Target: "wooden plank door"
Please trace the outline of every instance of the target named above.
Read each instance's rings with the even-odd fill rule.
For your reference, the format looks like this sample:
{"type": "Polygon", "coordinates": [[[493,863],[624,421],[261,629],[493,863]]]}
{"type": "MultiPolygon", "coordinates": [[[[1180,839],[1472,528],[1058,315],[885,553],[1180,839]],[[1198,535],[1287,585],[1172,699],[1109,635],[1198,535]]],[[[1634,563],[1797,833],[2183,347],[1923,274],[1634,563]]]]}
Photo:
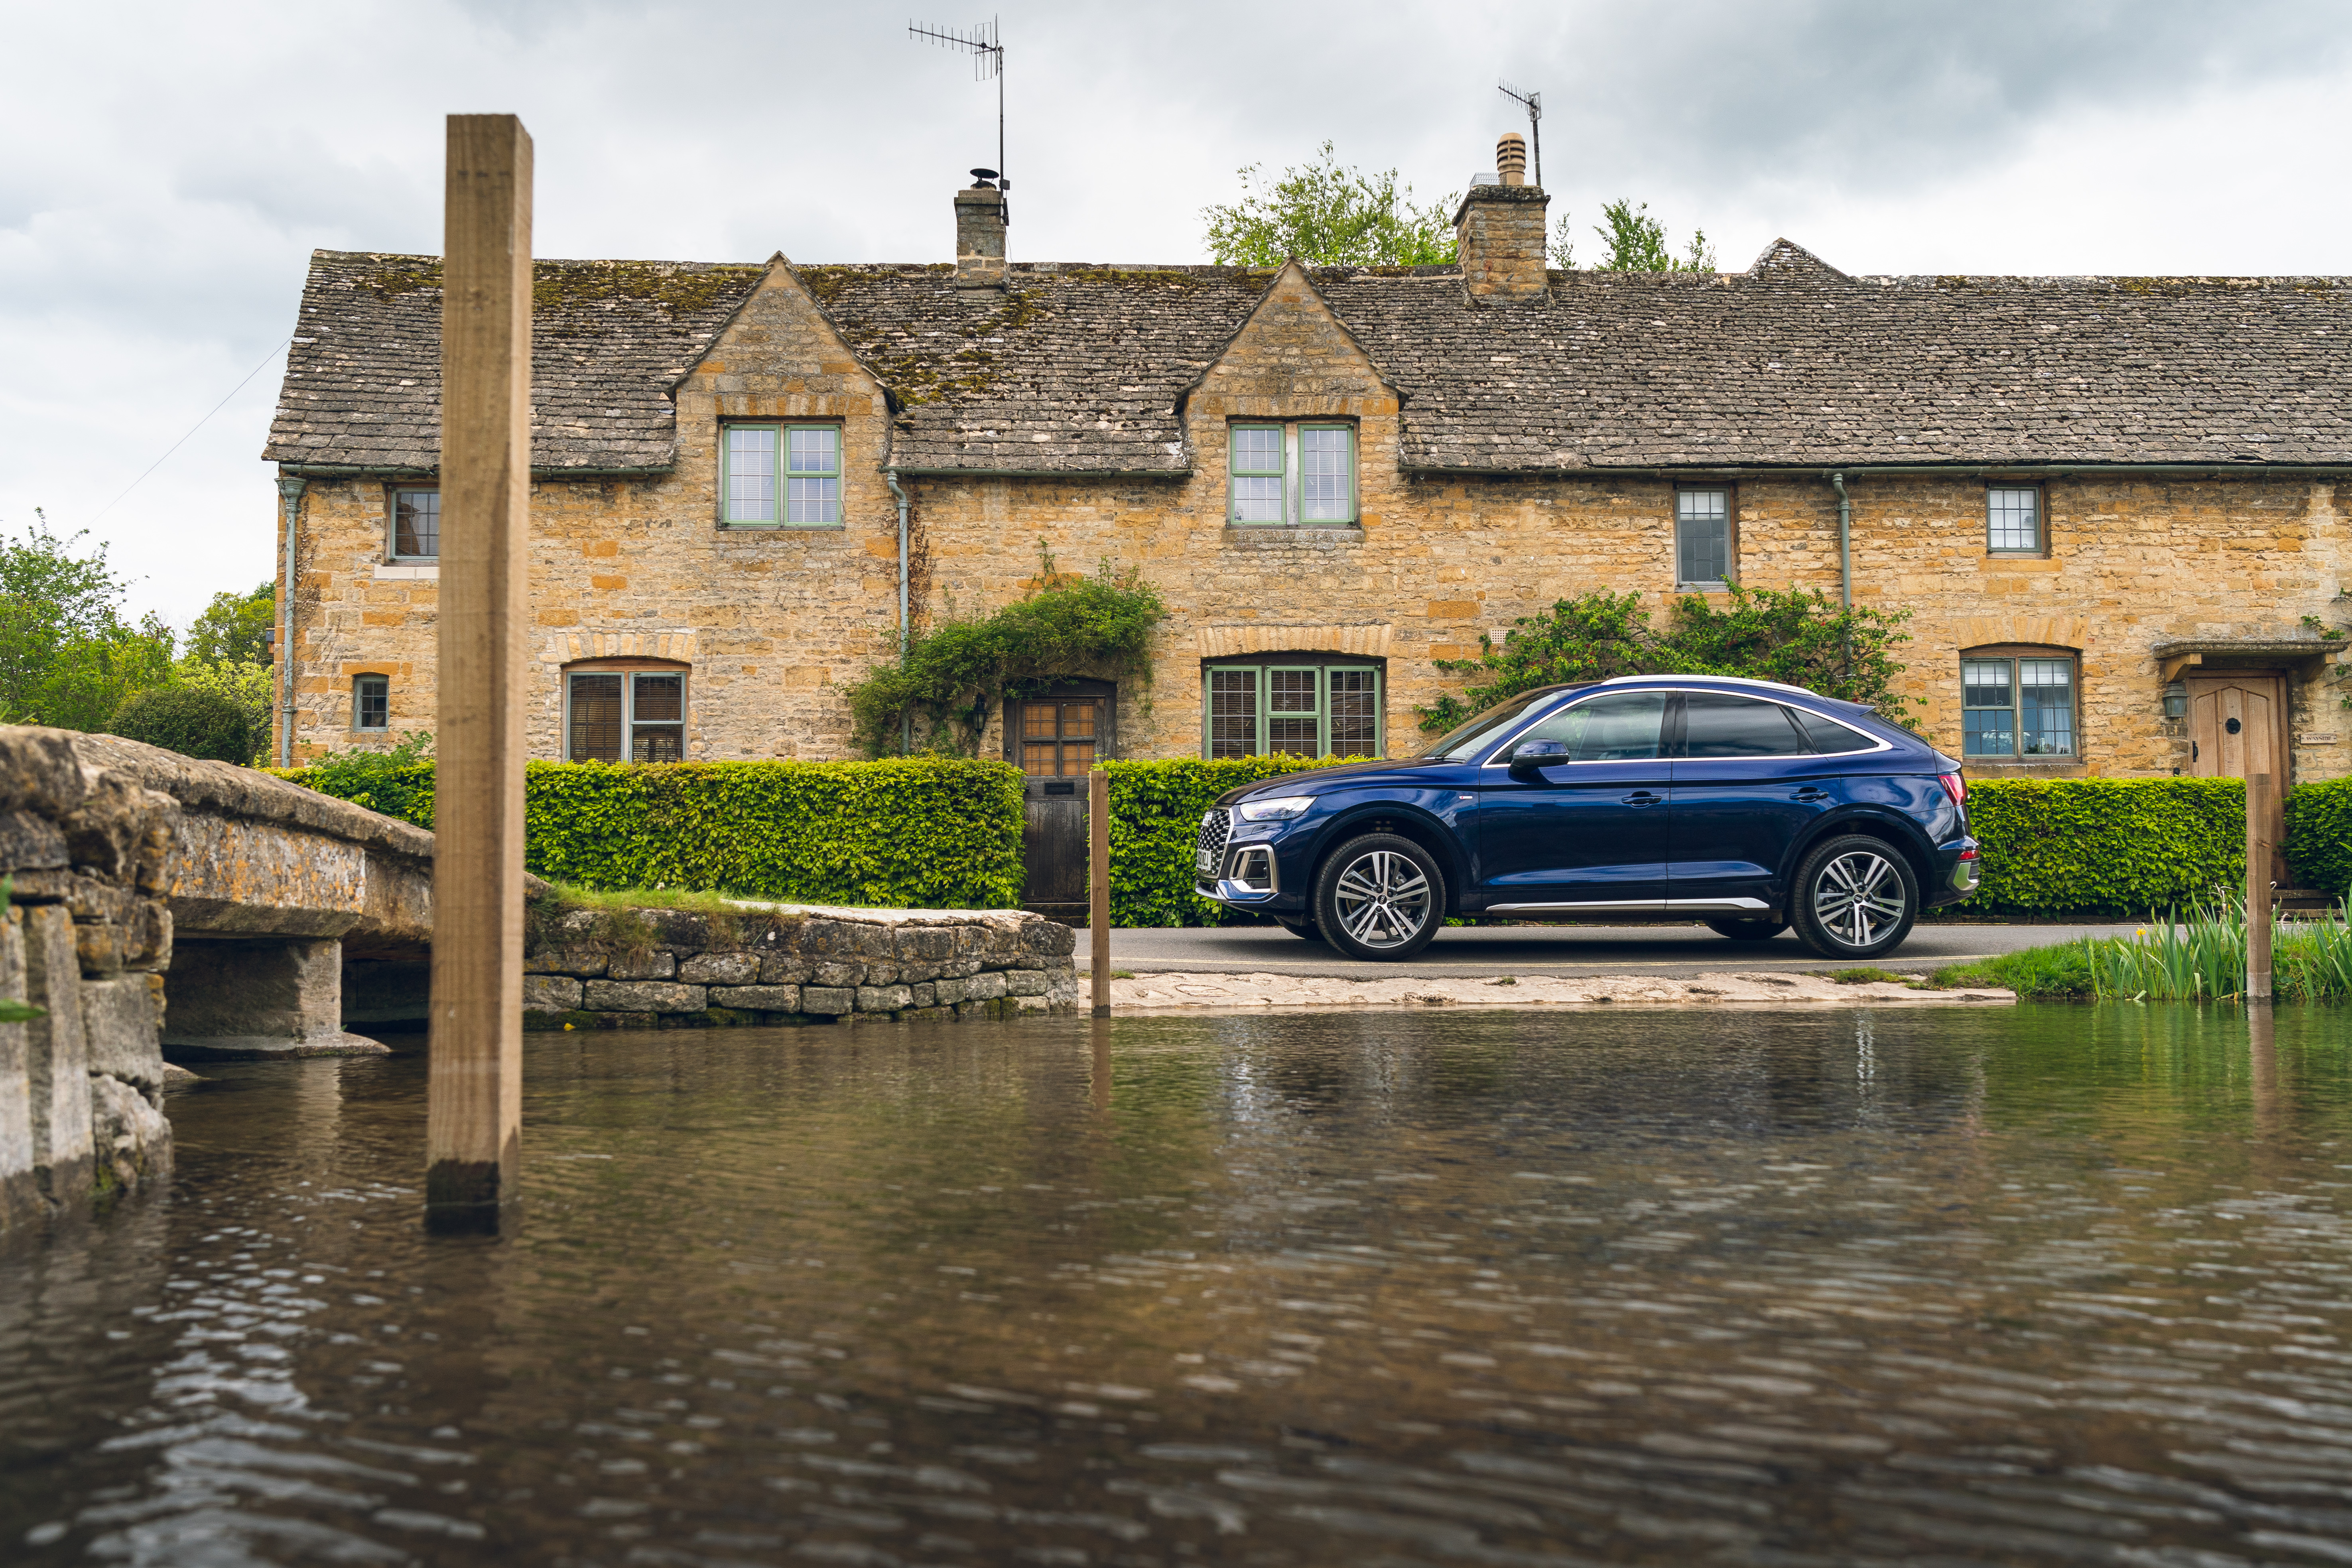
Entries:
{"type": "Polygon", "coordinates": [[[1016,755],[1026,777],[1024,839],[1024,904],[1055,915],[1082,911],[1087,898],[1087,828],[1086,774],[1092,769],[1104,731],[1104,700],[1090,696],[1054,696],[1010,702],[1007,717],[1015,735],[1016,755]]]}
{"type": "MultiPolygon", "coordinates": [[[[2260,772],[2272,774],[2271,807],[2264,835],[2274,847],[2284,842],[2283,804],[2287,786],[2286,714],[2283,678],[2273,674],[2197,676],[2189,680],[2189,733],[2192,743],[2191,773],[2198,776],[2246,778],[2260,772]]],[[[2284,880],[2286,875],[2283,856],[2274,855],[2273,878],[2284,880]]]]}

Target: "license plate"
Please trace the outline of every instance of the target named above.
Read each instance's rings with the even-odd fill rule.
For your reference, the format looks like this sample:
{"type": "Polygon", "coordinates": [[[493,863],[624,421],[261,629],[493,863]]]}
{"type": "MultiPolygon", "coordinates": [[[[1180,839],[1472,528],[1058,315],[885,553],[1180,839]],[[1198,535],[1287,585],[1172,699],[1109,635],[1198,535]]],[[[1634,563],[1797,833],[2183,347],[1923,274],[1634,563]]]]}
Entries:
{"type": "Polygon", "coordinates": [[[1214,870],[1214,860],[1209,850],[1196,850],[1196,871],[1202,876],[1210,875],[1214,870]]]}

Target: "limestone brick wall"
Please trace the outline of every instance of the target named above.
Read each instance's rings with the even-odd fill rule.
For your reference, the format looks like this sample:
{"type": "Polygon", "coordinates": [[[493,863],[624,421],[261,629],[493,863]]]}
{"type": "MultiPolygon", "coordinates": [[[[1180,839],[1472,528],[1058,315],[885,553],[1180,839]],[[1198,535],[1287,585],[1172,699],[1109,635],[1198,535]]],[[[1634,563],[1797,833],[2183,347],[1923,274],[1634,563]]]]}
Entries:
{"type": "MultiPolygon", "coordinates": [[[[1327,650],[1384,658],[1389,751],[1418,744],[1414,710],[1459,684],[1432,668],[1562,597],[1601,588],[1639,591],[1662,614],[1674,589],[1673,480],[1659,476],[1433,477],[1399,469],[1399,398],[1343,325],[1295,272],[1279,281],[1183,404],[1192,473],[1166,479],[912,477],[919,617],[994,609],[1039,581],[1041,540],[1061,572],[1139,565],[1168,600],[1150,690],[1120,692],[1119,744],[1126,755],[1194,756],[1201,742],[1201,659],[1240,653],[1327,650]],[[1227,430],[1234,418],[1345,420],[1359,432],[1360,527],[1250,527],[1227,524],[1227,430]]],[[[883,477],[888,418],[881,392],[788,271],[779,267],[678,390],[679,464],[660,478],[540,482],[533,489],[532,751],[560,756],[560,668],[575,658],[641,654],[690,664],[688,755],[702,759],[851,755],[843,687],[896,646],[896,510],[883,477]],[[715,521],[719,421],[725,416],[841,418],[845,432],[845,526],[836,530],[721,530],[715,521]]],[[[2046,485],[2047,557],[1990,556],[1981,479],[1859,474],[1850,477],[1856,602],[1913,612],[1906,684],[1937,744],[1960,751],[1958,650],[1995,643],[2053,644],[2081,655],[2082,757],[2056,772],[2143,777],[2186,765],[2187,741],[2164,721],[2153,646],[2174,639],[2308,637],[2303,616],[2346,624],[2352,545],[2329,484],[2290,479],[2053,478],[2046,485]]],[[[382,483],[314,482],[305,503],[299,654],[302,750],[349,745],[351,676],[392,675],[394,732],[431,727],[435,582],[385,569],[382,483]]],[[[1734,480],[1738,572],[1751,586],[1837,589],[1836,496],[1822,474],[1734,480]]],[[[2314,656],[2291,685],[2294,731],[2339,738],[2293,748],[2298,781],[2352,772],[2352,715],[2338,706],[2351,666],[2314,656]]]]}

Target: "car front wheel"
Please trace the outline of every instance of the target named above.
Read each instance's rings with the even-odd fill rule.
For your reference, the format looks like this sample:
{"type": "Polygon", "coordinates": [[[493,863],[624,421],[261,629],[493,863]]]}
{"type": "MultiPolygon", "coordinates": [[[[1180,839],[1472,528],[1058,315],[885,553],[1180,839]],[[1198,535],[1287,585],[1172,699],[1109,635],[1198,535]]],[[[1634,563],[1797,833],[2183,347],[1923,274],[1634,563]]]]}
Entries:
{"type": "Polygon", "coordinates": [[[1866,960],[1890,952],[1907,937],[1916,920],[1921,902],[1916,876],[1902,852],[1878,838],[1858,835],[1830,838],[1807,855],[1800,869],[1792,904],[1798,934],[1811,951],[1832,960],[1866,960]]]}
{"type": "Polygon", "coordinates": [[[1343,844],[1324,861],[1316,879],[1313,901],[1317,927],[1328,945],[1352,958],[1388,961],[1406,960],[1425,948],[1442,924],[1446,900],[1442,871],[1429,853],[1412,841],[1392,834],[1368,834],[1343,844]]]}

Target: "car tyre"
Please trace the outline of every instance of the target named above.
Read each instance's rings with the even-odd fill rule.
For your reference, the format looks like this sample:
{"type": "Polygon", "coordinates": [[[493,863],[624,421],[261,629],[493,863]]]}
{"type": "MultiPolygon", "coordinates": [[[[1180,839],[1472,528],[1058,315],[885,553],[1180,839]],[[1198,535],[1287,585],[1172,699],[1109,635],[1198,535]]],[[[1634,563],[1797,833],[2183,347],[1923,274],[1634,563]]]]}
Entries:
{"type": "Polygon", "coordinates": [[[1310,942],[1319,942],[1323,940],[1321,931],[1313,920],[1300,921],[1277,918],[1276,923],[1293,935],[1310,942]]]}
{"type": "Polygon", "coordinates": [[[1922,903],[1917,880],[1906,856],[1884,839],[1850,834],[1827,840],[1809,852],[1801,865],[1791,897],[1795,927],[1801,941],[1813,952],[1833,961],[1859,961],[1877,958],[1898,947],[1914,927],[1922,903]]]}
{"type": "Polygon", "coordinates": [[[1789,922],[1784,921],[1725,919],[1706,921],[1708,928],[1723,937],[1741,942],[1759,942],[1770,940],[1788,929],[1789,922]]]}
{"type": "Polygon", "coordinates": [[[1343,843],[1322,862],[1316,877],[1311,904],[1321,938],[1341,954],[1356,959],[1394,962],[1412,958],[1428,945],[1444,923],[1447,898],[1443,873],[1435,859],[1418,844],[1393,834],[1367,834],[1343,843]]]}

